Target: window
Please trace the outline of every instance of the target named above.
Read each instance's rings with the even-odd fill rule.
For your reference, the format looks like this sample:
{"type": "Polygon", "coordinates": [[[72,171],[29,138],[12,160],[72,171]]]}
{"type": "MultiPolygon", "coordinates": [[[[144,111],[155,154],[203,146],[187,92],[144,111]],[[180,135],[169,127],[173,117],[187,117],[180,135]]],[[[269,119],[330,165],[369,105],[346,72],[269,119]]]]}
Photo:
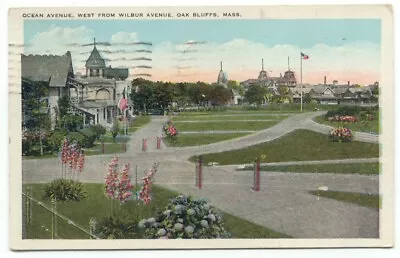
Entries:
{"type": "Polygon", "coordinates": [[[106,108],[104,108],[103,111],[103,118],[105,121],[106,115],[106,108]]]}
{"type": "Polygon", "coordinates": [[[99,69],[96,69],[96,75],[94,76],[99,77],[99,69]]]}

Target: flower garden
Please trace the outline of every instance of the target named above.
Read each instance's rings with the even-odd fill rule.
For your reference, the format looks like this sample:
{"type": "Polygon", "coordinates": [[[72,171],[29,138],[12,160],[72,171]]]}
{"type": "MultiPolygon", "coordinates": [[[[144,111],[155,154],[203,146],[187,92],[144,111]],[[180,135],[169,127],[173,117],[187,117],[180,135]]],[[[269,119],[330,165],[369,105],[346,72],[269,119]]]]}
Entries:
{"type": "Polygon", "coordinates": [[[61,153],[60,157],[61,171],[59,178],[47,184],[33,184],[24,186],[25,190],[39,202],[29,204],[31,218],[26,223],[27,239],[83,239],[87,238],[108,239],[165,239],[188,238],[262,238],[289,237],[277,232],[264,228],[223,212],[212,206],[206,200],[182,195],[154,185],[158,165],[156,164],[145,172],[138,182],[132,182],[133,176],[138,177],[137,170],[133,174],[130,163],[121,163],[117,156],[111,159],[107,166],[103,184],[84,184],[79,181],[79,175],[84,172],[85,156],[79,144],[66,138],[61,147],[61,153]],[[52,212],[56,212],[63,216],[56,219],[52,212]],[[30,192],[25,189],[34,189],[30,192]],[[65,215],[68,220],[62,219],[65,215]]]}
{"type": "Polygon", "coordinates": [[[345,127],[351,130],[376,134],[379,134],[380,131],[379,126],[379,112],[378,108],[374,107],[349,107],[343,106],[327,112],[327,114],[316,118],[315,119],[316,122],[324,124],[335,127],[345,127]]]}

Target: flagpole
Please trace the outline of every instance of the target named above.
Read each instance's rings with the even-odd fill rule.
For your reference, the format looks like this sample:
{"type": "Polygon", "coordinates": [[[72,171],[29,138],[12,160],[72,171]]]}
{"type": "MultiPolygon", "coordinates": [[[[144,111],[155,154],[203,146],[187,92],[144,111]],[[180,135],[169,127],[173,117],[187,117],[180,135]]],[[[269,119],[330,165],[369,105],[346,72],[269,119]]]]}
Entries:
{"type": "Polygon", "coordinates": [[[303,92],[302,77],[302,62],[303,58],[301,54],[300,55],[301,62],[300,73],[300,78],[301,94],[301,113],[303,110],[303,92]]]}

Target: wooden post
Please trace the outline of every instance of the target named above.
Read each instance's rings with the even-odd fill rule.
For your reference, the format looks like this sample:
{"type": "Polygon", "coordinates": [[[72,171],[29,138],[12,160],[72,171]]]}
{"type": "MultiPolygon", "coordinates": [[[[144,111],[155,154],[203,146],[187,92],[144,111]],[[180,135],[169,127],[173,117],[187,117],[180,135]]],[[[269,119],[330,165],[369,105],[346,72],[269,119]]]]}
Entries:
{"type": "Polygon", "coordinates": [[[201,189],[202,189],[202,167],[203,159],[202,155],[199,156],[198,167],[198,188],[201,189]]]}
{"type": "Polygon", "coordinates": [[[101,144],[102,154],[106,153],[105,152],[105,149],[104,140],[102,140],[101,144]]]}
{"type": "Polygon", "coordinates": [[[157,137],[157,149],[160,149],[161,138],[159,137],[157,137]]]}
{"type": "Polygon", "coordinates": [[[257,192],[260,191],[260,160],[258,158],[255,160],[254,171],[254,183],[253,190],[257,192]]]}

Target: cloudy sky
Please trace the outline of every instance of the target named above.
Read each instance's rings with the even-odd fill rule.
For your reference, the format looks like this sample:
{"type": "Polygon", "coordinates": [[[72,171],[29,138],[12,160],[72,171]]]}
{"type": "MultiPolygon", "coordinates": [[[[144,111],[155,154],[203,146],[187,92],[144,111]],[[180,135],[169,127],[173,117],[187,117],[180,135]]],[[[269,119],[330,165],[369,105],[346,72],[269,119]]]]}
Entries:
{"type": "Polygon", "coordinates": [[[374,20],[167,20],[82,20],[78,21],[26,20],[24,26],[25,54],[64,54],[67,50],[71,51],[75,71],[84,73],[84,65],[93,47],[93,38],[96,38],[96,45],[109,66],[129,68],[130,79],[140,74],[152,74],[148,79],[170,81],[199,81],[215,82],[222,62],[224,71],[229,79],[240,81],[257,77],[261,67],[261,58],[264,58],[264,66],[269,76],[278,76],[288,69],[288,56],[290,61],[290,68],[300,80],[300,52],[307,54],[310,58],[303,61],[303,83],[322,83],[326,75],[328,82],[334,80],[344,83],[349,82],[363,84],[368,84],[380,80],[380,20],[374,20]],[[146,42],[151,44],[136,44],[139,42],[146,42]]]}

